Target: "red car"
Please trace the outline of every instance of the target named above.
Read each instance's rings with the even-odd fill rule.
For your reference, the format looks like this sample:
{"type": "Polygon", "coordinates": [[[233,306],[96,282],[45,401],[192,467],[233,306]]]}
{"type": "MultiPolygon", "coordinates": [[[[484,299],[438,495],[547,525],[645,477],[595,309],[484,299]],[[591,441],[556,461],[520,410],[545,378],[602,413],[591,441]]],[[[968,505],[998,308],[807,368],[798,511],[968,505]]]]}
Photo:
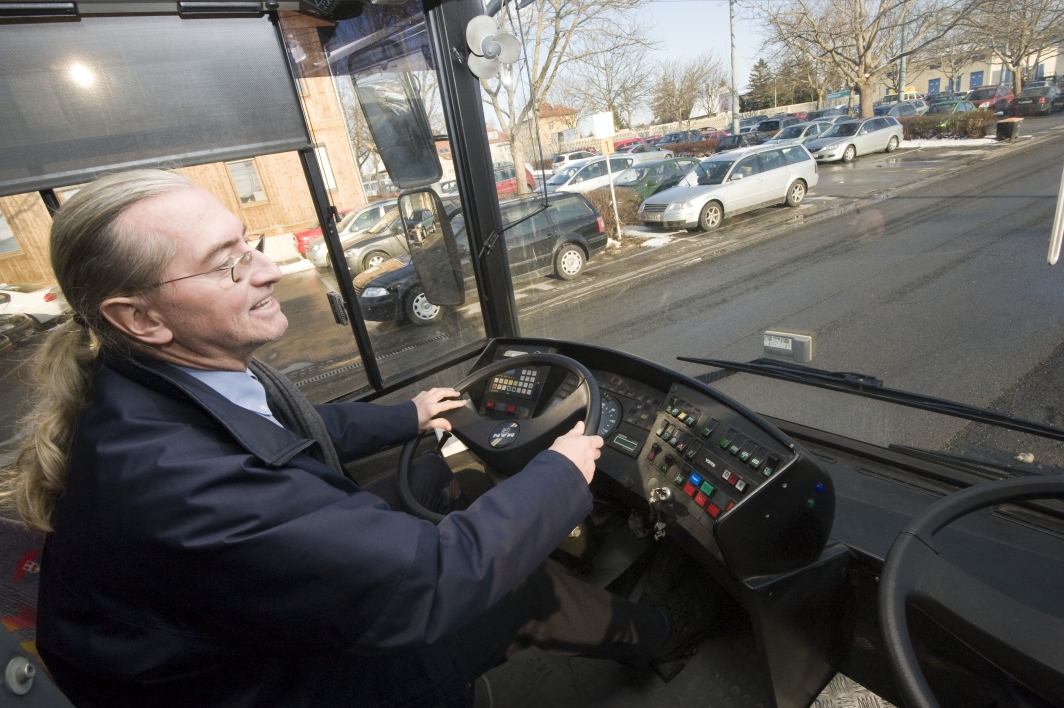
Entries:
{"type": "Polygon", "coordinates": [[[730,134],[724,130],[708,130],[710,131],[703,132],[701,136],[702,140],[712,140],[719,141],[730,134]]]}
{"type": "MultiPolygon", "coordinates": [[[[305,256],[307,246],[310,241],[322,236],[322,230],[320,225],[315,221],[315,226],[311,229],[294,234],[297,249],[300,254],[305,256]]],[[[353,209],[347,209],[337,212],[340,218],[350,213],[353,209]]]]}
{"type": "Polygon", "coordinates": [[[644,144],[644,140],[642,138],[636,137],[618,141],[614,143],[614,149],[617,150],[626,147],[638,144],[644,144]]]}
{"type": "MultiPolygon", "coordinates": [[[[499,196],[517,194],[516,170],[511,164],[510,166],[495,167],[495,179],[497,192],[499,196]]],[[[526,183],[530,192],[535,190],[535,181],[531,172],[526,168],[525,173],[526,183]]]]}
{"type": "Polygon", "coordinates": [[[997,86],[982,86],[974,89],[967,95],[967,100],[972,102],[977,109],[985,109],[992,110],[996,113],[1010,114],[1015,104],[1015,98],[1013,90],[1010,86],[1002,84],[997,86]]]}

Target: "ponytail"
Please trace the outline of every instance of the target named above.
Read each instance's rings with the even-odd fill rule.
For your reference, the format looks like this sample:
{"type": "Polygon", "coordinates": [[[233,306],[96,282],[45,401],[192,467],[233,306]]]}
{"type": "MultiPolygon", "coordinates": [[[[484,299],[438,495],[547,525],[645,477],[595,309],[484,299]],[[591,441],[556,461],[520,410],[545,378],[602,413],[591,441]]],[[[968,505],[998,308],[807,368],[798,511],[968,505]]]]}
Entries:
{"type": "Polygon", "coordinates": [[[76,433],[78,416],[91,400],[93,364],[101,348],[129,352],[131,342],[110,325],[99,309],[108,297],[137,292],[158,282],[176,247],[156,234],[135,232],[122,223],[122,214],[137,202],[194,185],[181,175],[155,170],[139,170],[105,176],[78,191],[56,213],[51,232],[51,263],[60,287],[74,311],[73,318],[52,331],[35,356],[34,369],[39,401],[21,424],[30,431],[21,444],[15,464],[0,480],[0,504],[15,508],[29,529],[52,532],[56,506],[66,487],[70,450],[76,433]]]}

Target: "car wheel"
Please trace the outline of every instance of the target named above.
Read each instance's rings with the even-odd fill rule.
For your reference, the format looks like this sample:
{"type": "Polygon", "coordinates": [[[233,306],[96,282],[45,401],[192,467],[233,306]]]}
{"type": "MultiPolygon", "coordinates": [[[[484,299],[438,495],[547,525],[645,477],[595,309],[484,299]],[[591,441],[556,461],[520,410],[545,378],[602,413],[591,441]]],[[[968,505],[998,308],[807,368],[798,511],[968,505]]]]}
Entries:
{"type": "Polygon", "coordinates": [[[886,147],[886,152],[889,153],[894,151],[898,146],[899,142],[896,136],[892,136],[889,141],[886,147]]]}
{"type": "Polygon", "coordinates": [[[578,276],[582,271],[584,264],[584,255],[580,247],[571,244],[562,247],[555,258],[555,272],[558,277],[564,280],[572,280],[578,276]]]}
{"type": "Polygon", "coordinates": [[[703,206],[699,216],[699,222],[698,226],[699,230],[704,232],[714,229],[721,223],[723,216],[722,207],[718,202],[712,201],[703,206]]]}
{"type": "Polygon", "coordinates": [[[375,250],[366,255],[363,261],[364,269],[368,270],[380,266],[385,261],[389,259],[389,255],[385,251],[375,250]]]}
{"type": "Polygon", "coordinates": [[[807,193],[807,188],[805,182],[801,180],[796,180],[791,186],[787,193],[786,204],[791,207],[798,207],[804,199],[807,193]]]}
{"type": "Polygon", "coordinates": [[[852,162],[856,155],[856,151],[854,145],[849,145],[845,150],[842,157],[842,161],[847,163],[852,162]]]}
{"type": "Polygon", "coordinates": [[[442,314],[442,307],[430,303],[423,289],[419,286],[411,291],[406,300],[406,314],[408,319],[415,324],[421,326],[429,325],[439,320],[442,314]]]}

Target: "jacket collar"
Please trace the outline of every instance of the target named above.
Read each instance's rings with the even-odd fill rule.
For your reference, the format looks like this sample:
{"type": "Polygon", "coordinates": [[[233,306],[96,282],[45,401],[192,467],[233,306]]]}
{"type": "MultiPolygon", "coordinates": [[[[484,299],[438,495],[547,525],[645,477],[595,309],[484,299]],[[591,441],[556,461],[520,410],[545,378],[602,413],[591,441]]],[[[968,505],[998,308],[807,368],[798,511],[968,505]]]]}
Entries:
{"type": "Polygon", "coordinates": [[[297,454],[316,443],[306,439],[286,428],[280,427],[259,415],[234,404],[216,391],[193,377],[166,363],[149,357],[134,357],[101,352],[97,365],[107,366],[133,381],[166,395],[187,397],[197,404],[231,434],[242,447],[271,467],[283,467],[297,454]]]}

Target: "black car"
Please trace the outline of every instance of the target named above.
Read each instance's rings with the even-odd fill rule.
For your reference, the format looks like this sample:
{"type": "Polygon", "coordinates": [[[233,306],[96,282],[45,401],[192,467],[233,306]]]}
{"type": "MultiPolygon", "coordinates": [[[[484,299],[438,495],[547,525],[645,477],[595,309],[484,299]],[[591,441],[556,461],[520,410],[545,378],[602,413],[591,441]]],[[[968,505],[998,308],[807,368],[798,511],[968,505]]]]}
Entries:
{"type": "Polygon", "coordinates": [[[28,315],[17,313],[12,314],[0,314],[0,334],[6,337],[12,345],[16,346],[37,332],[39,328],[38,322],[28,315]]]}
{"type": "Polygon", "coordinates": [[[657,143],[658,147],[670,144],[676,144],[692,142],[697,142],[701,140],[701,134],[699,130],[692,130],[688,131],[680,131],[668,133],[657,143]]]}
{"type": "MultiPolygon", "coordinates": [[[[512,279],[516,282],[552,272],[562,279],[571,280],[579,275],[586,261],[604,249],[608,239],[601,216],[583,195],[576,193],[552,193],[548,210],[536,213],[543,204],[537,197],[503,202],[501,209],[504,223],[512,223],[529,214],[535,214],[504,232],[512,279]]],[[[401,265],[395,261],[386,262],[383,267],[364,272],[353,280],[365,320],[400,321],[407,319],[419,325],[429,325],[441,317],[443,308],[429,301],[412,264],[406,255],[401,265]]],[[[461,259],[467,293],[476,290],[462,214],[456,214],[451,223],[461,254],[461,259]]]]}
{"type": "Polygon", "coordinates": [[[724,152],[744,147],[756,146],[762,144],[771,137],[771,134],[762,132],[751,132],[735,136],[729,135],[721,139],[718,143],[715,149],[715,153],[724,152]]]}
{"type": "Polygon", "coordinates": [[[784,117],[775,117],[761,121],[756,127],[754,132],[762,132],[774,135],[784,128],[803,121],[795,117],[784,117]]]}
{"type": "Polygon", "coordinates": [[[1056,86],[1043,86],[1045,87],[1025,88],[1016,98],[1014,110],[1015,115],[1021,116],[1040,115],[1049,115],[1058,110],[1064,110],[1064,94],[1056,86]]]}
{"type": "Polygon", "coordinates": [[[810,112],[806,115],[805,122],[814,122],[823,118],[827,118],[839,115],[848,115],[848,111],[847,107],[836,107],[823,109],[810,112]]]}

